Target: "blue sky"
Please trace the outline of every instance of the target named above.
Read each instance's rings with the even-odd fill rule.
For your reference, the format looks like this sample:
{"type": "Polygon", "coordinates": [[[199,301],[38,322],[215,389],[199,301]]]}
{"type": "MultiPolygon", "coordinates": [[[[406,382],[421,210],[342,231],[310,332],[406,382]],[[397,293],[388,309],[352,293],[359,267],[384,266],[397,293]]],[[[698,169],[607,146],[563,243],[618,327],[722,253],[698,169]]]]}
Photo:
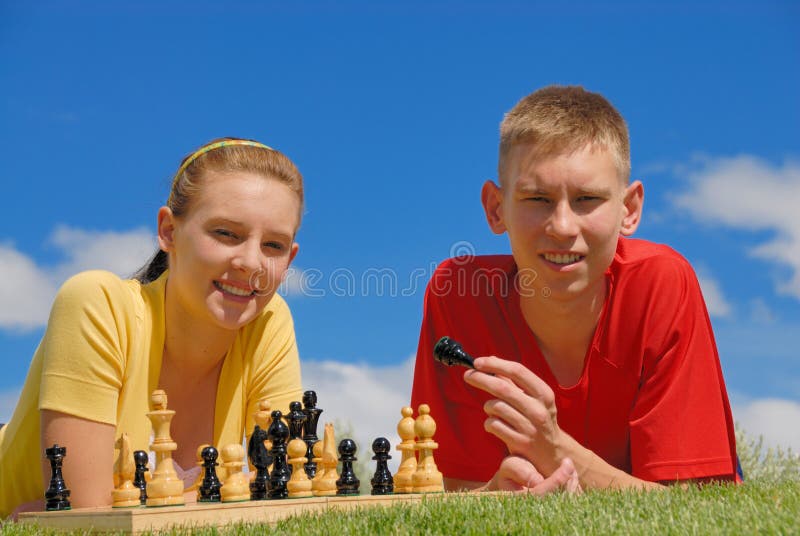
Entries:
{"type": "Polygon", "coordinates": [[[295,319],[307,387],[321,389],[320,404],[360,428],[393,431],[408,394],[412,356],[416,350],[424,285],[434,266],[455,251],[508,252],[507,240],[490,234],[479,203],[480,185],[495,174],[498,124],[503,114],[523,95],[549,83],[578,84],[606,95],[627,118],[632,138],[633,176],[646,184],[645,216],[637,236],[671,245],[690,260],[698,272],[710,310],[736,419],[774,442],[800,448],[800,430],[785,421],[800,422],[800,224],[796,216],[800,196],[800,7],[792,2],[574,2],[563,8],[551,2],[193,2],[189,3],[5,2],[0,3],[0,155],[5,223],[0,230],[0,419],[10,413],[46,319],[54,291],[71,272],[100,266],[127,275],[142,263],[152,250],[156,211],[166,198],[170,178],[183,155],[212,138],[229,135],[254,138],[282,150],[298,164],[306,179],[307,209],[298,239],[302,247],[286,291],[295,319]]]}

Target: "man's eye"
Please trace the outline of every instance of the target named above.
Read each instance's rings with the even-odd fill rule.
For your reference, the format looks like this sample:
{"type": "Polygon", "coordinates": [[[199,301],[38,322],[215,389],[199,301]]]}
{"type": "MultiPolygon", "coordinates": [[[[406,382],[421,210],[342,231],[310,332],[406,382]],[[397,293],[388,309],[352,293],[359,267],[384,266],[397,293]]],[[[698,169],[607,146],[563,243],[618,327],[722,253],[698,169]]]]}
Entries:
{"type": "Polygon", "coordinates": [[[596,201],[600,199],[600,198],[601,197],[585,195],[587,196],[581,196],[576,199],[580,202],[589,202],[596,201]]]}
{"type": "Polygon", "coordinates": [[[550,201],[546,198],[542,196],[533,196],[525,198],[526,201],[541,202],[546,202],[550,201]]]}
{"type": "Polygon", "coordinates": [[[264,247],[276,250],[282,250],[284,249],[284,245],[279,242],[275,242],[271,241],[270,242],[266,242],[264,243],[264,247]]]}
{"type": "Polygon", "coordinates": [[[228,238],[237,238],[236,234],[226,229],[216,229],[212,232],[217,235],[228,238]]]}

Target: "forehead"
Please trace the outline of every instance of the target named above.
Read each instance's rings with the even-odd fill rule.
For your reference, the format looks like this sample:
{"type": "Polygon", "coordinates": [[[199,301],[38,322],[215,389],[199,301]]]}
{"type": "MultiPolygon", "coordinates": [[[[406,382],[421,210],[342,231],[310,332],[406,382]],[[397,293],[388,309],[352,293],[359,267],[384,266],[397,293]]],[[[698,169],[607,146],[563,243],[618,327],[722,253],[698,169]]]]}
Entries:
{"type": "Polygon", "coordinates": [[[204,177],[198,192],[193,198],[189,213],[204,217],[223,217],[247,220],[255,225],[288,226],[296,228],[299,223],[300,203],[299,196],[290,187],[279,180],[248,172],[209,172],[204,177]]]}
{"type": "Polygon", "coordinates": [[[594,186],[624,187],[626,182],[619,171],[614,154],[603,146],[588,144],[577,148],[551,152],[544,152],[538,149],[532,144],[521,144],[513,146],[507,156],[504,177],[500,178],[505,188],[514,189],[522,187],[571,185],[578,186],[589,182],[594,186]]]}

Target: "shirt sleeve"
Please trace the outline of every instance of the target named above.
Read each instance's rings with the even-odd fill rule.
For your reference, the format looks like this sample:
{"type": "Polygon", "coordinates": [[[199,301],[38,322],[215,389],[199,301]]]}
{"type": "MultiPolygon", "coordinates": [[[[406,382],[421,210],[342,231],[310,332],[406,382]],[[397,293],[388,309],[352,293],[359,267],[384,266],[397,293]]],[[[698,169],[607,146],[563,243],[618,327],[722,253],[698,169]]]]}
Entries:
{"type": "Polygon", "coordinates": [[[39,409],[47,409],[102,423],[116,424],[118,399],[123,379],[130,341],[128,335],[135,320],[132,299],[126,300],[126,289],[118,277],[108,272],[92,271],[79,274],[66,281],[56,296],[41,346],[43,358],[39,409]]]}
{"type": "Polygon", "coordinates": [[[733,479],[735,472],[735,441],[732,418],[712,329],[698,282],[689,264],[682,260],[655,277],[658,287],[653,290],[658,302],[650,316],[653,325],[645,328],[652,336],[645,352],[640,390],[634,402],[630,422],[631,468],[634,476],[648,481],[668,481],[712,477],[733,479]]]}
{"type": "Polygon", "coordinates": [[[268,399],[272,410],[279,410],[283,413],[287,414],[290,401],[302,401],[302,385],[300,364],[292,317],[288,305],[277,293],[272,299],[266,325],[255,329],[259,332],[253,341],[249,352],[252,357],[251,372],[247,389],[245,417],[245,432],[249,436],[255,425],[253,414],[258,410],[258,402],[264,398],[268,399]]]}
{"type": "Polygon", "coordinates": [[[424,309],[419,342],[416,358],[412,391],[412,407],[416,418],[419,404],[428,404],[437,425],[435,439],[439,446],[435,453],[437,466],[445,477],[477,481],[489,481],[497,467],[492,465],[492,460],[501,459],[504,454],[502,444],[484,431],[482,424],[486,417],[482,405],[488,397],[482,392],[467,385],[463,380],[464,368],[459,366],[448,367],[433,360],[433,348],[437,340],[445,335],[461,338],[467,335],[471,322],[475,322],[475,311],[469,297],[451,291],[455,280],[448,275],[456,272],[447,261],[434,274],[426,290],[424,301],[424,309]],[[481,461],[475,461],[475,452],[481,452],[481,461]],[[454,321],[452,311],[458,311],[458,321],[454,321]]]}

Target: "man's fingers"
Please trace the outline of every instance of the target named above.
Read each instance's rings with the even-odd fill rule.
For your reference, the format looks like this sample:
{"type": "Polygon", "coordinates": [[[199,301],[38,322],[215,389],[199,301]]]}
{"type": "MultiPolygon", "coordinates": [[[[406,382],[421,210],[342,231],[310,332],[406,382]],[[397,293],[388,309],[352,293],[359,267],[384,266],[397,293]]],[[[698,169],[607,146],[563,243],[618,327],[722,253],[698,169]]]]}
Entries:
{"type": "Polygon", "coordinates": [[[530,491],[535,494],[542,495],[561,489],[574,493],[580,493],[581,490],[577,473],[572,462],[569,458],[565,458],[560,465],[558,469],[540,483],[532,487],[530,491]]]}
{"type": "Polygon", "coordinates": [[[554,403],[554,394],[546,382],[520,363],[503,359],[493,356],[475,358],[475,370],[509,379],[522,390],[531,396],[540,400],[547,405],[554,403]]]}

